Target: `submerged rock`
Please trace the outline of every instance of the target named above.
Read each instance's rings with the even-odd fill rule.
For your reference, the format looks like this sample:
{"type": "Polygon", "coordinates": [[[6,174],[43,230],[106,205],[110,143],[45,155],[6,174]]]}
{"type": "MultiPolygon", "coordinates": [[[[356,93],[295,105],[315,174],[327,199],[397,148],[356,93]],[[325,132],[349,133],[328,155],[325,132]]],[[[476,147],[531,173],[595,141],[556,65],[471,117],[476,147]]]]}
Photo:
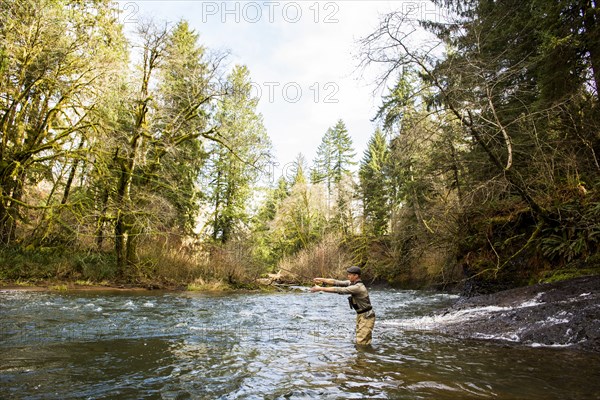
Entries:
{"type": "Polygon", "coordinates": [[[463,298],[442,314],[432,317],[430,328],[461,337],[510,341],[533,346],[546,346],[569,347],[600,352],[600,276],[590,276],[555,283],[534,285],[471,298],[463,298]]]}

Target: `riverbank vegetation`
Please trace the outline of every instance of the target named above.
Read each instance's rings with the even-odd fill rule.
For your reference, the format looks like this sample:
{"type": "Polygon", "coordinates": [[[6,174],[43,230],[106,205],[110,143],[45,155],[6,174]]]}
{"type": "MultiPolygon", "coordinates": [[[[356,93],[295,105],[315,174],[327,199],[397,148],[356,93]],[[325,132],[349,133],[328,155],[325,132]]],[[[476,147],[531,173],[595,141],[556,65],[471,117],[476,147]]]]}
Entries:
{"type": "Polygon", "coordinates": [[[360,43],[363,68],[383,67],[378,84],[386,91],[375,119],[380,124],[360,156],[343,120],[332,120],[311,163],[301,153],[284,174],[274,173],[270,142],[252,92],[251,72],[244,65],[228,66],[227,55],[202,46],[199,35],[184,20],[174,24],[141,23],[134,38],[127,39],[110,1],[1,1],[0,13],[0,185],[0,281],[50,280],[128,283],[147,286],[250,287],[269,274],[288,282],[306,283],[314,276],[340,276],[349,263],[363,266],[366,279],[408,286],[446,286],[466,283],[466,290],[482,291],[600,272],[600,193],[600,114],[598,89],[600,81],[600,17],[594,2],[436,2],[448,12],[441,20],[416,21],[400,11],[383,16],[380,27],[360,43]]]}

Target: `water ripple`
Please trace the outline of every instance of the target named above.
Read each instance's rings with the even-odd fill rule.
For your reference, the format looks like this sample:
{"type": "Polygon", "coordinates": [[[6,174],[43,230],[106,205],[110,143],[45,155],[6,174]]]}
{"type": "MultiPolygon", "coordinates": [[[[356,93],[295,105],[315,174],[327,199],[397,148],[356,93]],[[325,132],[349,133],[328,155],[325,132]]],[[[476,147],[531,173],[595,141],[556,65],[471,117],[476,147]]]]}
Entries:
{"type": "Polygon", "coordinates": [[[600,375],[600,361],[597,356],[578,353],[563,353],[558,357],[555,349],[525,349],[457,339],[418,329],[402,329],[394,321],[420,320],[454,301],[454,296],[414,291],[373,290],[371,295],[377,315],[373,348],[356,348],[352,342],[354,334],[354,317],[348,308],[344,297],[324,294],[299,293],[211,295],[191,293],[76,293],[0,292],[0,393],[11,398],[79,398],[250,399],[321,398],[342,399],[361,398],[450,399],[522,398],[535,399],[561,398],[582,399],[599,398],[600,386],[592,377],[600,375]]]}

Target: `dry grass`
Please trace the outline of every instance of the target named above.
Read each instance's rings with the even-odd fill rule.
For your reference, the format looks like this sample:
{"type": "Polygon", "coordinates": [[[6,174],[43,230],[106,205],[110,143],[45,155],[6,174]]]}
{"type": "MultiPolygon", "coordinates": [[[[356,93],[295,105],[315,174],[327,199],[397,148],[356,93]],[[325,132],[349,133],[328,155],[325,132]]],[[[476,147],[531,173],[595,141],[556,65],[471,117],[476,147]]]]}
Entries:
{"type": "Polygon", "coordinates": [[[232,287],[226,283],[220,280],[206,281],[202,278],[198,278],[187,286],[187,290],[190,291],[216,292],[220,292],[232,290],[232,287]]]}
{"type": "Polygon", "coordinates": [[[137,273],[142,279],[158,280],[168,284],[188,285],[195,290],[221,290],[225,288],[251,287],[262,273],[251,257],[251,249],[247,243],[248,241],[233,239],[225,245],[215,243],[197,242],[192,245],[182,246],[172,242],[168,245],[158,246],[145,246],[143,253],[143,261],[137,273]]]}
{"type": "Polygon", "coordinates": [[[340,245],[342,241],[340,235],[328,234],[321,241],[307,248],[300,251],[294,255],[283,259],[278,265],[281,271],[282,280],[299,283],[309,283],[314,277],[341,278],[345,277],[345,270],[351,263],[352,259],[352,255],[340,245]]]}

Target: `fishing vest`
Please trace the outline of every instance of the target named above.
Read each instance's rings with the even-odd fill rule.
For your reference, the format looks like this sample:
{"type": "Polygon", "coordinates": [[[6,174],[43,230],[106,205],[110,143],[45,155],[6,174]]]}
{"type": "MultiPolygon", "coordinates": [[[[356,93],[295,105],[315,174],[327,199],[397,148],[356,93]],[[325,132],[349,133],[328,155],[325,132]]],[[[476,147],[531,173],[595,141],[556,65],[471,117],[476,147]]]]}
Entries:
{"type": "Polygon", "coordinates": [[[359,286],[362,290],[358,294],[354,294],[348,297],[350,308],[355,310],[357,314],[361,314],[372,310],[372,307],[368,293],[366,288],[362,281],[358,281],[354,284],[359,286]]]}

